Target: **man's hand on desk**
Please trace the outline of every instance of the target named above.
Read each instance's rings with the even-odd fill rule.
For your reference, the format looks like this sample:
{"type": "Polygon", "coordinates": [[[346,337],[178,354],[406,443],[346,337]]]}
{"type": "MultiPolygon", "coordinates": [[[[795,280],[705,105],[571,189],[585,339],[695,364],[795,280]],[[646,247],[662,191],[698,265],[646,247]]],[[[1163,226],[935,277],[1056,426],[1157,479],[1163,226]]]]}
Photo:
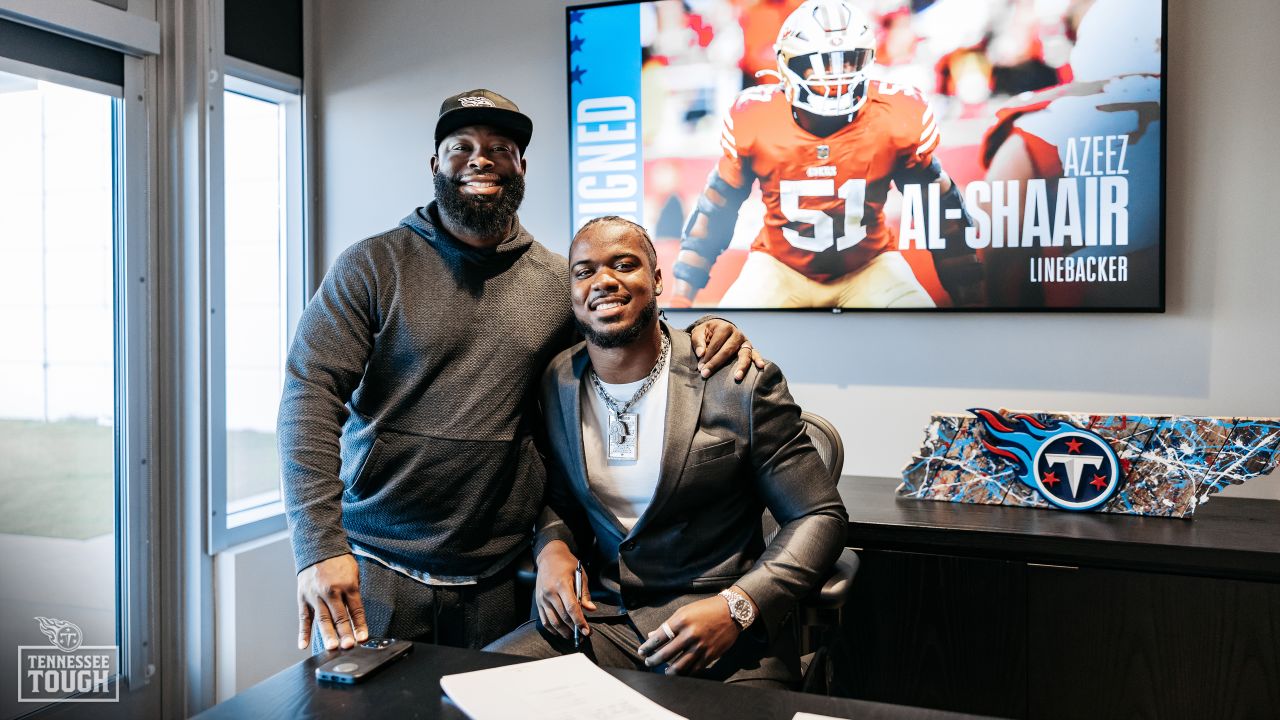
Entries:
{"type": "Polygon", "coordinates": [[[579,562],[564,542],[557,540],[546,544],[536,559],[537,575],[535,590],[535,602],[540,619],[544,627],[567,639],[573,639],[573,627],[578,627],[584,636],[590,635],[590,628],[582,612],[583,608],[593,611],[598,607],[591,601],[589,590],[584,581],[580,603],[574,592],[574,574],[579,562]]]}
{"type": "Polygon", "coordinates": [[[729,612],[725,599],[719,596],[713,596],[687,605],[677,610],[663,626],[651,632],[638,650],[648,667],[657,667],[668,663],[667,674],[689,675],[707,668],[732,647],[742,631],[729,612]],[[666,628],[670,628],[673,638],[667,635],[666,628]]]}
{"type": "Polygon", "coordinates": [[[321,561],[302,570],[297,576],[299,624],[298,648],[303,650],[310,644],[312,621],[316,622],[326,650],[333,650],[340,646],[346,650],[368,639],[368,630],[359,590],[359,567],[353,554],[345,554],[321,561]]]}

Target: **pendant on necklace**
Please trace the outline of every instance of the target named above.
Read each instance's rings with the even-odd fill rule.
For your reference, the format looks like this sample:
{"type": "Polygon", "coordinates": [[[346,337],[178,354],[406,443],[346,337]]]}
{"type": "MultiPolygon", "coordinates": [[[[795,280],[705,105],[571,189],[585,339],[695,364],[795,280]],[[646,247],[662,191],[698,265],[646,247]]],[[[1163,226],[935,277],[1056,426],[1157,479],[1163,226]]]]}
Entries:
{"type": "Polygon", "coordinates": [[[609,416],[609,428],[607,450],[608,460],[634,460],[638,458],[637,446],[638,424],[638,413],[616,413],[610,409],[609,416]]]}

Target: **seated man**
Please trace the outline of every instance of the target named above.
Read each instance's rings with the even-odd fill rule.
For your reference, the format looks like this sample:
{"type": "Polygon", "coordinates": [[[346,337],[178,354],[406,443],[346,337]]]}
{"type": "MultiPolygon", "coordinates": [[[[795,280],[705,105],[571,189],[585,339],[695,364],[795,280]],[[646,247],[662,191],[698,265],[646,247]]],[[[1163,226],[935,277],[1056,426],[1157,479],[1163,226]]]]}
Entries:
{"type": "Polygon", "coordinates": [[[841,551],[847,516],[777,367],[749,368],[742,384],[720,375],[700,381],[689,334],[659,322],[655,303],[663,285],[653,246],[643,227],[609,216],[588,222],[575,237],[569,256],[573,313],[587,341],[557,355],[543,377],[541,395],[547,433],[548,497],[535,542],[538,571],[535,599],[539,616],[485,649],[542,658],[575,651],[575,629],[585,651],[604,666],[662,671],[762,686],[789,687],[799,678],[793,634],[783,622],[799,599],[818,585],[841,551]],[[767,547],[762,534],[761,516],[767,506],[781,527],[767,547]],[[580,559],[587,575],[579,602],[574,575],[580,559]]]}

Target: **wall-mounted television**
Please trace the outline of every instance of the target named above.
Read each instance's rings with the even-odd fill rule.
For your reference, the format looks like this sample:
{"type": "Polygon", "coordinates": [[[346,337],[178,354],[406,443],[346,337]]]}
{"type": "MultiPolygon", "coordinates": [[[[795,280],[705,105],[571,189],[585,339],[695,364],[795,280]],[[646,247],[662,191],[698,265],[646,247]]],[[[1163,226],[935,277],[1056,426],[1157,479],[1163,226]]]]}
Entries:
{"type": "Polygon", "coordinates": [[[1164,311],[1164,1],[1152,0],[658,0],[574,6],[566,8],[572,216],[575,228],[597,215],[620,215],[644,225],[654,240],[664,281],[663,306],[744,309],[1041,310],[1164,311]]]}

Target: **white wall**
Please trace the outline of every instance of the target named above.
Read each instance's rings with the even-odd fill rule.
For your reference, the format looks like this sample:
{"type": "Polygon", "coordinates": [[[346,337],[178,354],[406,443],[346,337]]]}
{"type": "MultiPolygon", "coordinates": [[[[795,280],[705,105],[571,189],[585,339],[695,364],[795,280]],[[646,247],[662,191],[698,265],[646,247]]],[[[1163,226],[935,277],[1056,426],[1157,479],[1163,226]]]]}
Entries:
{"type": "MultiPolygon", "coordinates": [[[[1272,141],[1271,127],[1280,110],[1273,72],[1280,67],[1280,46],[1272,42],[1280,17],[1277,0],[1242,0],[1229,4],[1169,0],[1169,79],[1167,176],[1168,312],[1162,315],[937,315],[740,313],[731,316],[788,375],[800,404],[835,421],[847,443],[846,473],[894,476],[917,446],[930,413],[982,406],[1094,411],[1280,416],[1280,295],[1276,290],[1280,267],[1271,177],[1280,163],[1280,145],[1272,141]],[[1097,351],[1082,354],[1059,351],[1086,342],[1097,351]]],[[[434,121],[442,98],[472,87],[490,87],[514,99],[535,121],[523,221],[540,241],[558,252],[566,251],[570,231],[565,194],[569,186],[563,0],[469,0],[465,2],[386,0],[373,4],[318,0],[317,48],[320,125],[320,214],[324,266],[353,241],[391,227],[431,196],[429,169],[434,121]]],[[[1235,490],[1231,494],[1280,498],[1280,473],[1235,490]]]]}
{"type": "Polygon", "coordinates": [[[296,649],[297,632],[296,587],[291,547],[287,532],[281,532],[216,554],[214,567],[216,596],[214,602],[215,625],[216,701],[221,702],[309,656],[309,651],[296,649]]]}

